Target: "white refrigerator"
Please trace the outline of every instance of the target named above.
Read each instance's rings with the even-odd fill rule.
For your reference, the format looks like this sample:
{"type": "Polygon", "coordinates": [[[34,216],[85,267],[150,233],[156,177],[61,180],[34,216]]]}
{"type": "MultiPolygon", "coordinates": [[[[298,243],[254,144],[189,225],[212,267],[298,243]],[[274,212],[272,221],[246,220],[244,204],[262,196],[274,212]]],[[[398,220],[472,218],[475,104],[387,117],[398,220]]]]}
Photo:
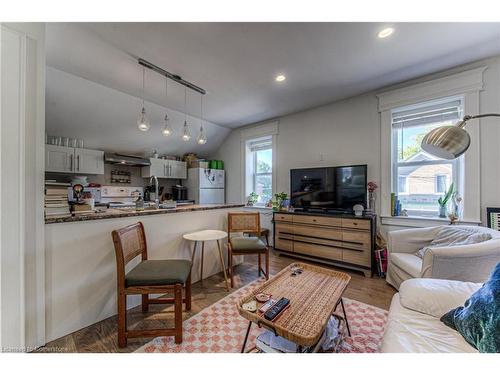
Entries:
{"type": "Polygon", "coordinates": [[[197,168],[190,168],[188,171],[188,176],[186,184],[188,195],[188,199],[195,200],[196,204],[225,204],[225,175],[224,170],[197,168]]]}

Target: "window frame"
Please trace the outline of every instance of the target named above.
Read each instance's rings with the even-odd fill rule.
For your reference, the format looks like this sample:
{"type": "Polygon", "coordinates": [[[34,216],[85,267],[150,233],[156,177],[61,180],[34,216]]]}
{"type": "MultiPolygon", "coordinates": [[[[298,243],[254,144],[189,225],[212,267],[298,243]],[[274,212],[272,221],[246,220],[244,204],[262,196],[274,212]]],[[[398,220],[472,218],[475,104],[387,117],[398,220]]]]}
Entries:
{"type": "MultiPolygon", "coordinates": [[[[450,70],[438,74],[417,79],[376,93],[380,117],[381,135],[380,139],[381,159],[379,203],[381,225],[412,227],[422,227],[441,224],[448,219],[436,219],[413,217],[393,217],[391,213],[392,171],[391,136],[392,132],[391,109],[421,102],[434,100],[445,97],[456,96],[464,96],[464,114],[480,113],[480,92],[484,89],[483,74],[489,65],[479,65],[472,68],[461,70],[450,70]]],[[[486,213],[482,211],[480,198],[481,194],[480,133],[481,119],[467,124],[467,131],[471,138],[471,143],[459,166],[462,179],[458,188],[463,198],[463,215],[459,222],[463,224],[477,225],[486,218],[486,213]]]]}
{"type": "MultiPolygon", "coordinates": [[[[398,138],[397,134],[398,130],[392,123],[393,113],[403,110],[418,108],[431,104],[434,100],[427,101],[420,101],[411,105],[393,108],[391,111],[391,163],[392,169],[391,180],[391,189],[397,196],[399,193],[399,179],[398,168],[403,166],[408,167],[419,167],[431,165],[438,165],[447,164],[451,165],[452,171],[452,181],[456,187],[460,187],[463,179],[461,166],[463,163],[463,156],[453,160],[441,159],[431,160],[411,161],[409,162],[399,161],[398,154],[398,138]]],[[[463,114],[465,106],[463,96],[448,96],[450,97],[441,98],[435,102],[437,103],[450,101],[456,99],[460,100],[461,104],[461,113],[463,114]]],[[[432,216],[426,215],[424,211],[420,210],[412,210],[412,216],[428,218],[432,218],[432,216]]],[[[408,182],[407,180],[405,192],[403,194],[408,195],[408,182]]],[[[434,191],[436,195],[445,193],[439,193],[435,187],[434,191]]]]}
{"type": "Polygon", "coordinates": [[[447,176],[443,174],[438,174],[436,175],[435,176],[435,189],[434,189],[436,194],[442,194],[446,193],[448,187],[447,184],[447,176]],[[440,185],[439,178],[445,177],[444,178],[445,180],[444,187],[443,191],[440,191],[439,188],[439,183],[440,185]]]}
{"type": "MultiPolygon", "coordinates": [[[[257,155],[259,151],[271,150],[271,154],[273,152],[272,139],[270,145],[266,147],[260,148],[254,151],[249,151],[253,153],[253,161],[252,182],[252,191],[256,193],[257,181],[258,176],[270,176],[271,182],[271,200],[273,193],[274,189],[273,182],[273,166],[271,162],[271,173],[265,172],[267,173],[257,172],[257,164],[258,160],[257,155]]],[[[261,202],[259,203],[255,203],[255,206],[266,206],[267,202],[261,202]]]]}

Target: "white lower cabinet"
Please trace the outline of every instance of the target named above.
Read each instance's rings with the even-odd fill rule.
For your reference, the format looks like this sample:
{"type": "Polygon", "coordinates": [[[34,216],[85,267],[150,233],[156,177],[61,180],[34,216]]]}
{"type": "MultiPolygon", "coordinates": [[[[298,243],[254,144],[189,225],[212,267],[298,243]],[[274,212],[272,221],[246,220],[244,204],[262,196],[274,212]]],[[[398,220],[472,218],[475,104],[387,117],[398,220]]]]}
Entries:
{"type": "Polygon", "coordinates": [[[50,145],[45,145],[45,170],[48,172],[94,174],[104,174],[104,155],[103,151],[78,148],[50,145]]]}

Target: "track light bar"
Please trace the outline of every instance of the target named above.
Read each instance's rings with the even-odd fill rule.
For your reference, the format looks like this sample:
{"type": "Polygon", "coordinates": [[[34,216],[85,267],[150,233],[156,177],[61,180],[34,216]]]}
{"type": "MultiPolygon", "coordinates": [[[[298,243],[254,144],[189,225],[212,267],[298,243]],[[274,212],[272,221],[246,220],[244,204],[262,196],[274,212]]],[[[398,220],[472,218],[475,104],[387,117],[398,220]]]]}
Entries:
{"type": "Polygon", "coordinates": [[[207,92],[202,88],[193,84],[193,83],[187,81],[183,79],[179,76],[171,73],[153,64],[146,60],[139,58],[138,61],[139,64],[160,74],[178,83],[203,95],[207,92]]]}

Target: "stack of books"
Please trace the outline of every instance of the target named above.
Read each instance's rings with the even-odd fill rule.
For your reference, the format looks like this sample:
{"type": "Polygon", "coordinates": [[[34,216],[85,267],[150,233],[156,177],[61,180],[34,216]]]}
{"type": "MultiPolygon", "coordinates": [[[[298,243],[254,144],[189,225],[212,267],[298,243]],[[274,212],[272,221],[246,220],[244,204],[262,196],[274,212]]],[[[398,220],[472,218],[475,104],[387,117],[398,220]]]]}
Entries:
{"type": "Polygon", "coordinates": [[[68,187],[71,186],[69,183],[63,183],[52,181],[45,181],[45,218],[56,218],[69,217],[71,216],[70,207],[68,203],[68,187]]]}

